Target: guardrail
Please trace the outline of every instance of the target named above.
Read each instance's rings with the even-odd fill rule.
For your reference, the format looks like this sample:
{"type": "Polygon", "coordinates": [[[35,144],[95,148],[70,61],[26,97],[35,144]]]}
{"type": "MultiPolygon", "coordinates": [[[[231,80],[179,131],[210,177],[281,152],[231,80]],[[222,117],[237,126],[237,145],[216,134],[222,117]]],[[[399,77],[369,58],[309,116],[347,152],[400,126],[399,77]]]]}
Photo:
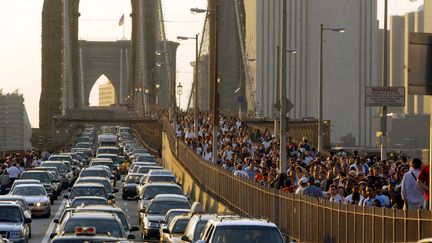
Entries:
{"type": "Polygon", "coordinates": [[[221,167],[203,160],[183,142],[176,138],[167,120],[163,121],[163,129],[166,133],[171,147],[180,161],[192,174],[200,186],[234,211],[240,214],[256,217],[262,217],[276,223],[284,233],[292,239],[302,242],[414,242],[420,239],[432,236],[432,212],[424,210],[402,210],[337,204],[305,196],[276,191],[245,179],[236,177],[221,167]]]}

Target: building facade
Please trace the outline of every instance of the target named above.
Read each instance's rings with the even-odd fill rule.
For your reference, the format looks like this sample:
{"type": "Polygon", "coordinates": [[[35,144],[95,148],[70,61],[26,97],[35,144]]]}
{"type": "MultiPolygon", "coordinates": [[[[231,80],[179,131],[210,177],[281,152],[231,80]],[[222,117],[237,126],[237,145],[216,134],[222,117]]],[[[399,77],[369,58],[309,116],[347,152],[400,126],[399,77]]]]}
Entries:
{"type": "MultiPolygon", "coordinates": [[[[372,119],[376,114],[377,108],[365,107],[365,87],[377,85],[379,79],[377,75],[377,34],[378,26],[376,0],[330,0],[326,1],[314,0],[287,0],[287,48],[297,50],[297,54],[293,55],[287,54],[287,97],[294,104],[294,108],[289,112],[290,119],[301,119],[307,117],[317,117],[318,105],[318,92],[320,40],[320,23],[327,27],[345,27],[345,34],[328,31],[324,31],[323,42],[323,119],[331,121],[331,143],[338,143],[351,133],[357,146],[370,146],[375,143],[372,119]]],[[[256,63],[250,63],[255,82],[255,108],[260,116],[272,117],[277,94],[277,48],[279,44],[280,14],[280,0],[252,0],[245,1],[246,29],[246,44],[249,56],[256,56],[256,63]]]]}
{"type": "Polygon", "coordinates": [[[22,94],[19,94],[17,91],[11,94],[4,94],[0,93],[0,152],[9,151],[16,151],[31,150],[32,148],[30,141],[31,136],[32,132],[31,127],[24,104],[24,99],[22,94]]]}
{"type": "Polygon", "coordinates": [[[109,106],[116,103],[116,99],[115,90],[114,86],[109,82],[106,83],[99,86],[99,106],[109,106]]]}

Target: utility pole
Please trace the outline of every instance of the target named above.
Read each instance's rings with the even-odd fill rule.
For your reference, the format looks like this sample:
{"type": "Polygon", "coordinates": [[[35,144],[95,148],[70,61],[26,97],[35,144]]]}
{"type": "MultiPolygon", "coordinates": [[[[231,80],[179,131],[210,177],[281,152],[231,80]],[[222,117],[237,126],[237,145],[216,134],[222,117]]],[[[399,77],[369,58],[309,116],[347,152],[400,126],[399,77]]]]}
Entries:
{"type": "Polygon", "coordinates": [[[279,65],[280,65],[279,69],[280,93],[280,135],[279,133],[280,141],[280,159],[279,172],[281,173],[287,171],[287,161],[286,140],[287,120],[286,116],[287,112],[286,101],[287,100],[286,93],[286,57],[285,52],[287,49],[286,44],[287,24],[286,15],[287,9],[285,0],[281,0],[281,20],[280,41],[279,58],[280,60],[279,65]]]}
{"type": "Polygon", "coordinates": [[[279,83],[280,73],[279,75],[280,69],[280,47],[278,46],[276,46],[277,54],[277,69],[275,87],[275,91],[276,99],[274,109],[274,132],[275,139],[278,139],[279,137],[278,133],[279,129],[278,122],[279,122],[278,117],[278,109],[280,109],[280,98],[279,93],[280,95],[279,87],[279,83]]]}
{"type": "Polygon", "coordinates": [[[215,57],[215,49],[216,41],[213,37],[212,39],[211,36],[215,36],[216,28],[217,28],[216,24],[217,14],[216,12],[217,0],[208,0],[208,9],[210,10],[208,15],[209,25],[209,41],[208,68],[208,110],[212,110],[214,102],[212,104],[212,102],[214,98],[213,96],[214,92],[212,92],[212,86],[214,86],[214,82],[217,82],[217,80],[214,80],[214,74],[212,70],[217,64],[214,63],[216,58],[215,57]]]}
{"type": "MultiPolygon", "coordinates": [[[[214,13],[213,11],[214,21],[214,39],[213,37],[214,45],[214,69],[213,76],[214,74],[213,81],[213,148],[212,152],[213,158],[213,163],[217,163],[217,155],[218,137],[217,139],[218,129],[219,114],[218,108],[219,110],[218,104],[219,100],[218,89],[218,45],[219,47],[218,38],[218,21],[219,7],[219,3],[216,3],[217,0],[208,0],[215,4],[214,13]]],[[[211,27],[211,21],[210,24],[211,27]]]]}
{"type": "MultiPolygon", "coordinates": [[[[382,83],[383,87],[387,87],[388,86],[387,63],[388,62],[387,57],[388,48],[387,41],[387,31],[388,25],[387,21],[388,17],[388,0],[385,0],[384,13],[384,23],[383,54],[383,78],[382,83]]],[[[387,106],[383,106],[382,108],[381,121],[381,160],[383,160],[387,159],[387,106]]]]}
{"type": "Polygon", "coordinates": [[[199,34],[196,34],[195,39],[196,48],[195,67],[195,76],[194,95],[194,136],[197,140],[198,138],[198,132],[199,128],[198,124],[199,120],[198,118],[199,114],[199,106],[198,102],[199,102],[198,96],[199,92],[199,79],[198,81],[199,75],[199,48],[198,44],[199,40],[199,34]]]}

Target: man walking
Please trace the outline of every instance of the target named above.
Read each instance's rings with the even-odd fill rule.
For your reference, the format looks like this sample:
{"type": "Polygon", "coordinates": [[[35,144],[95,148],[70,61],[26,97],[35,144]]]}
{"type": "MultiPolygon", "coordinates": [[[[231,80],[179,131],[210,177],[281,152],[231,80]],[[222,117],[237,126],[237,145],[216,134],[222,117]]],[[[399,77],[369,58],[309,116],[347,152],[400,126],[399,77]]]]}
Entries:
{"type": "Polygon", "coordinates": [[[423,190],[417,185],[417,180],[422,163],[420,159],[414,158],[410,164],[410,169],[403,175],[401,190],[402,198],[404,201],[404,209],[419,209],[423,208],[424,204],[423,190]]]}

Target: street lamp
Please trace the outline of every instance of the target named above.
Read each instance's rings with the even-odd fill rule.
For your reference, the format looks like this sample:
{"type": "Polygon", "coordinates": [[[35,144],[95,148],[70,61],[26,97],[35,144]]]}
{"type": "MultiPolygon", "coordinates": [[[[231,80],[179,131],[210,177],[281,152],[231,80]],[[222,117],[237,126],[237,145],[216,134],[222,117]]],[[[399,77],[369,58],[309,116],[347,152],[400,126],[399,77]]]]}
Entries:
{"type": "Polygon", "coordinates": [[[318,97],[318,150],[321,154],[323,151],[323,129],[322,125],[323,121],[323,67],[323,37],[324,31],[331,31],[340,33],[344,33],[345,29],[341,27],[324,27],[322,23],[320,26],[320,61],[319,70],[318,97]]]}
{"type": "Polygon", "coordinates": [[[199,110],[198,99],[199,89],[198,72],[199,64],[198,66],[199,56],[198,43],[199,39],[198,38],[199,34],[196,34],[195,37],[191,37],[179,36],[176,38],[179,40],[195,40],[196,51],[195,64],[195,81],[193,82],[194,86],[194,132],[194,136],[197,140],[198,136],[198,116],[199,110]]]}
{"type": "Polygon", "coordinates": [[[177,93],[179,96],[179,109],[181,112],[181,96],[183,91],[183,87],[180,82],[177,87],[177,93]]]}
{"type": "Polygon", "coordinates": [[[156,88],[156,104],[159,105],[159,92],[160,84],[158,83],[157,82],[155,86],[156,88]]]}

